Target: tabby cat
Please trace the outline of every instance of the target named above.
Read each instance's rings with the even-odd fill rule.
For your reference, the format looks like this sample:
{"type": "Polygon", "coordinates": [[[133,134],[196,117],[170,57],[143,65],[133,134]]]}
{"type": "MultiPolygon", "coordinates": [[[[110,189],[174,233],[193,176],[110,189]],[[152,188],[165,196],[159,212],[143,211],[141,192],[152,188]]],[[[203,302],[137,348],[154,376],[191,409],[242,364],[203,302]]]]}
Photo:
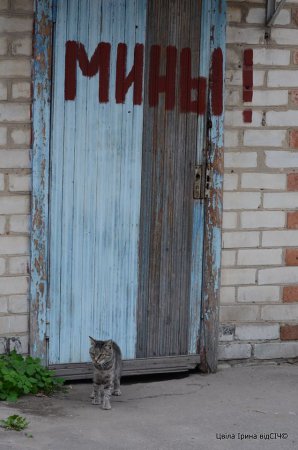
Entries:
{"type": "Polygon", "coordinates": [[[117,396],[121,395],[120,386],[120,382],[122,361],[121,350],[115,342],[111,340],[104,341],[96,340],[89,336],[91,342],[91,346],[89,352],[94,366],[93,379],[93,391],[91,395],[92,400],[92,404],[97,405],[102,404],[102,409],[111,409],[110,400],[111,394],[117,396]]]}

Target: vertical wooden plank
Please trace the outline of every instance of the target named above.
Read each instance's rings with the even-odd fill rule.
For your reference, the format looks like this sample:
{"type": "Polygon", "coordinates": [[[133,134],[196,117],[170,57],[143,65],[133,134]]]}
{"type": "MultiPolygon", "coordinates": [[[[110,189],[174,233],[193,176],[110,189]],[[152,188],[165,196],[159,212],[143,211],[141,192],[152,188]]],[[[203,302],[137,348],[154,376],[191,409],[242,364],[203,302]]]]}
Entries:
{"type": "Polygon", "coordinates": [[[188,348],[189,301],[190,290],[192,223],[193,202],[192,197],[192,178],[196,156],[197,132],[198,123],[196,114],[180,113],[179,78],[179,65],[180,49],[187,47],[192,47],[194,78],[198,72],[199,61],[200,9],[200,1],[165,1],[155,0],[149,3],[146,45],[146,67],[143,146],[142,193],[139,294],[138,305],[138,324],[137,357],[187,354],[188,348]],[[173,110],[165,110],[164,94],[159,95],[159,105],[154,108],[148,104],[148,89],[150,62],[150,50],[152,45],[160,45],[161,51],[160,76],[165,75],[166,67],[166,47],[170,45],[177,48],[177,68],[175,94],[176,102],[173,110]]]}
{"type": "Polygon", "coordinates": [[[33,99],[32,110],[33,124],[32,179],[32,216],[31,229],[31,274],[30,297],[30,353],[41,358],[43,363],[47,363],[46,326],[46,313],[48,285],[48,241],[48,184],[49,162],[50,120],[51,74],[52,28],[52,0],[40,0],[35,2],[34,44],[33,77],[33,99]]]}
{"type": "MultiPolygon", "coordinates": [[[[215,98],[211,96],[209,100],[210,122],[208,138],[207,167],[209,171],[210,183],[210,188],[206,203],[205,229],[204,244],[204,263],[203,286],[202,317],[200,340],[200,344],[201,370],[208,372],[215,372],[217,367],[218,343],[219,307],[220,273],[221,237],[222,207],[223,152],[223,110],[219,116],[212,113],[212,102],[219,102],[223,99],[215,98]]],[[[225,39],[225,13],[226,7],[225,0],[212,0],[211,5],[211,60],[214,50],[219,50],[219,56],[222,55],[222,69],[224,69],[225,39]]],[[[210,79],[212,83],[217,75],[211,68],[210,79]]],[[[223,93],[223,78],[222,80],[221,91],[223,93]]]]}

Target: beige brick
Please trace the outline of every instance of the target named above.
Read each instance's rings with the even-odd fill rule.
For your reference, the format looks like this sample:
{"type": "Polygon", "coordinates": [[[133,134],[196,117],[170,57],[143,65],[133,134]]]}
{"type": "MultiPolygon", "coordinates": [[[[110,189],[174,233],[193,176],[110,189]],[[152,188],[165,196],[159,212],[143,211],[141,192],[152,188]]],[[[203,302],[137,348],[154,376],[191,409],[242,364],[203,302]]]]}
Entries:
{"type": "Polygon", "coordinates": [[[5,81],[1,81],[0,79],[0,100],[7,100],[7,83],[5,81]]]}
{"type": "MultiPolygon", "coordinates": [[[[271,65],[275,66],[284,65],[290,65],[291,54],[290,50],[284,49],[275,49],[263,48],[253,49],[253,59],[254,65],[267,65],[265,66],[271,65]]],[[[255,96],[255,91],[254,94],[255,96]]]]}
{"type": "Polygon", "coordinates": [[[0,173],[0,191],[3,191],[5,187],[5,179],[4,174],[0,173]]]}
{"type": "Polygon", "coordinates": [[[8,41],[6,37],[0,37],[0,55],[2,56],[7,54],[8,48],[8,41]]]}
{"type": "Polygon", "coordinates": [[[263,146],[268,147],[280,147],[287,143],[287,130],[245,130],[244,133],[243,145],[251,147],[259,147],[263,146]]]}
{"type": "Polygon", "coordinates": [[[253,27],[238,27],[228,26],[227,29],[226,41],[228,44],[233,43],[238,44],[242,43],[247,45],[250,44],[264,44],[264,30],[259,28],[253,27]]]}
{"type": "Polygon", "coordinates": [[[31,189],[31,175],[29,174],[25,175],[19,174],[12,174],[10,175],[9,176],[9,190],[13,192],[17,191],[21,192],[22,191],[30,191],[31,189]]]}
{"type": "Polygon", "coordinates": [[[237,7],[229,7],[227,10],[227,23],[234,22],[241,22],[241,9],[237,7]]]}
{"type": "Polygon", "coordinates": [[[5,334],[11,334],[23,332],[27,332],[28,330],[28,315],[10,315],[12,316],[8,316],[0,317],[0,328],[2,333],[5,334]]]}
{"type": "Polygon", "coordinates": [[[222,323],[231,322],[241,322],[254,321],[258,318],[259,314],[259,306],[255,305],[242,305],[228,306],[222,305],[220,312],[220,320],[222,323]]]}
{"type": "MultiPolygon", "coordinates": [[[[0,236],[0,251],[2,255],[11,254],[17,255],[24,254],[29,254],[29,241],[27,237],[19,236],[0,236]]],[[[1,288],[0,291],[1,293],[1,288]]]]}
{"type": "Polygon", "coordinates": [[[262,234],[262,247],[298,247],[298,230],[277,230],[275,231],[264,231],[262,234]]]}
{"type": "Polygon", "coordinates": [[[252,172],[248,173],[243,173],[241,176],[241,187],[245,189],[245,188],[252,189],[258,189],[285,190],[287,185],[287,178],[286,174],[277,174],[259,173],[252,172]]]}
{"type": "Polygon", "coordinates": [[[30,229],[30,216],[28,215],[12,215],[10,218],[9,226],[10,232],[17,233],[29,233],[30,229]]]}
{"type": "Polygon", "coordinates": [[[30,99],[31,95],[31,85],[29,82],[23,81],[19,81],[17,82],[13,82],[12,85],[12,98],[15,99],[30,99]]]}
{"type": "Polygon", "coordinates": [[[230,251],[223,250],[222,253],[222,261],[221,259],[222,265],[223,267],[230,266],[234,266],[236,261],[236,251],[230,251]]]}
{"type": "Polygon", "coordinates": [[[262,285],[265,284],[289,284],[298,283],[298,267],[279,267],[277,268],[273,268],[263,269],[259,270],[258,277],[258,284],[262,285]]]}
{"type": "Polygon", "coordinates": [[[29,151],[30,150],[0,150],[0,167],[3,169],[10,168],[14,169],[25,168],[30,168],[31,166],[29,151]]]}
{"type": "Polygon", "coordinates": [[[12,0],[12,8],[17,11],[20,11],[33,12],[33,0],[12,0]]]}
{"type": "Polygon", "coordinates": [[[223,248],[256,247],[259,245],[259,236],[260,236],[259,232],[252,231],[244,232],[232,231],[234,232],[224,232],[223,235],[223,248]]]}
{"type": "Polygon", "coordinates": [[[242,340],[270,340],[279,339],[279,324],[242,324],[240,325],[236,325],[235,332],[235,339],[242,340]]]}
{"type": "Polygon", "coordinates": [[[32,38],[30,37],[21,37],[23,38],[14,39],[12,42],[12,54],[14,55],[31,56],[32,54],[32,38]]]}
{"type": "Polygon", "coordinates": [[[227,344],[221,344],[219,345],[218,354],[218,359],[221,360],[245,359],[252,357],[251,356],[251,345],[249,344],[229,343],[225,343],[227,344]]]}
{"type": "Polygon", "coordinates": [[[286,223],[286,213],[282,211],[243,211],[240,216],[241,228],[251,228],[255,229],[266,228],[284,228],[286,223]]]}
{"type": "Polygon", "coordinates": [[[285,192],[281,193],[264,193],[264,208],[279,208],[284,209],[288,208],[291,209],[298,208],[298,197],[297,192],[285,192]]]}
{"type": "Polygon", "coordinates": [[[226,130],[224,132],[224,136],[225,148],[229,147],[232,148],[239,146],[239,135],[238,131],[226,130]]]}
{"type": "Polygon", "coordinates": [[[8,59],[6,60],[0,60],[0,76],[4,78],[5,77],[30,77],[31,73],[31,64],[29,60],[25,59],[21,60],[17,59],[17,60],[8,59]]]}
{"type": "Polygon", "coordinates": [[[235,287],[221,287],[220,292],[220,304],[231,304],[235,303],[235,287]]]}
{"type": "Polygon", "coordinates": [[[260,207],[261,203],[261,194],[257,192],[224,192],[223,197],[223,201],[224,209],[227,210],[234,209],[232,210],[239,209],[256,209],[260,207]]]}
{"type": "Polygon", "coordinates": [[[17,128],[11,130],[11,139],[13,143],[14,146],[20,145],[28,147],[31,143],[31,129],[29,128],[17,128]]]}
{"type": "Polygon", "coordinates": [[[28,196],[7,196],[5,197],[0,197],[0,214],[24,214],[29,212],[30,200],[28,196]]]}
{"type": "Polygon", "coordinates": [[[0,106],[0,122],[8,121],[11,122],[19,122],[26,121],[26,122],[30,121],[30,106],[29,104],[25,104],[5,103],[6,104],[1,103],[0,106]]]}
{"type": "Polygon", "coordinates": [[[276,302],[280,301],[280,286],[243,286],[238,288],[238,302],[249,303],[257,303],[276,302]]]}
{"type": "Polygon", "coordinates": [[[237,265],[242,266],[249,266],[270,265],[282,265],[282,249],[252,249],[246,250],[240,249],[238,253],[238,260],[237,265]]]}
{"type": "Polygon", "coordinates": [[[22,17],[8,16],[10,17],[4,16],[0,17],[0,27],[1,33],[13,33],[32,32],[33,28],[33,19],[30,17],[22,17]]]}
{"type": "Polygon", "coordinates": [[[237,213],[235,212],[225,212],[224,210],[223,215],[223,219],[222,228],[225,229],[233,229],[237,228],[237,213]]]}
{"type": "Polygon", "coordinates": [[[289,358],[296,358],[298,355],[298,342],[289,342],[285,343],[270,343],[254,344],[254,357],[257,359],[267,359],[284,358],[282,359],[289,358]]]}
{"type": "Polygon", "coordinates": [[[265,162],[268,168],[298,168],[298,152],[276,151],[266,151],[265,154],[265,162]]]}
{"type": "Polygon", "coordinates": [[[29,298],[25,295],[15,295],[13,296],[9,296],[8,301],[8,312],[14,314],[27,313],[29,308],[28,299],[29,298]]]}
{"type": "Polygon", "coordinates": [[[16,257],[10,257],[8,261],[8,270],[9,274],[14,275],[27,275],[29,272],[29,257],[27,256],[20,256],[16,257]]]}
{"type": "MultiPolygon", "coordinates": [[[[12,277],[0,277],[0,291],[2,295],[21,294],[27,294],[28,288],[28,278],[23,276],[15,277],[10,276],[12,277]]],[[[3,333],[1,326],[0,325],[0,329],[3,333]]]]}
{"type": "Polygon", "coordinates": [[[239,90],[227,89],[225,95],[225,105],[234,106],[236,106],[240,104],[241,100],[241,98],[239,90]]]}
{"type": "MultiPolygon", "coordinates": [[[[257,153],[255,152],[225,152],[224,158],[224,162],[225,168],[255,168],[257,165],[257,153]]],[[[298,163],[298,155],[297,157],[297,165],[298,163]]]]}
{"type": "Polygon", "coordinates": [[[249,284],[255,284],[256,274],[256,270],[254,269],[234,269],[228,268],[230,269],[222,269],[221,274],[221,280],[222,286],[236,285],[249,284]]]}

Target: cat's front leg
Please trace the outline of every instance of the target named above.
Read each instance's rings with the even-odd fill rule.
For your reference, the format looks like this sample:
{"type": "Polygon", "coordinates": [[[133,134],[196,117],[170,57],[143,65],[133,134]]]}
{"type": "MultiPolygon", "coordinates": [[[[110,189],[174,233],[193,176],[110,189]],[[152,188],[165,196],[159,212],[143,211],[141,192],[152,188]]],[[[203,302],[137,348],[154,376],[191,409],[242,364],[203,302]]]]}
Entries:
{"type": "Polygon", "coordinates": [[[112,395],[116,396],[120,396],[121,394],[120,385],[120,381],[118,377],[116,377],[114,383],[114,389],[112,393],[112,395]]]}
{"type": "Polygon", "coordinates": [[[95,383],[93,385],[93,395],[92,404],[95,405],[99,405],[101,404],[100,389],[100,385],[99,385],[95,383]]]}
{"type": "Polygon", "coordinates": [[[104,387],[103,396],[102,410],[103,409],[107,410],[111,409],[110,398],[112,390],[112,386],[110,385],[104,387]]]}

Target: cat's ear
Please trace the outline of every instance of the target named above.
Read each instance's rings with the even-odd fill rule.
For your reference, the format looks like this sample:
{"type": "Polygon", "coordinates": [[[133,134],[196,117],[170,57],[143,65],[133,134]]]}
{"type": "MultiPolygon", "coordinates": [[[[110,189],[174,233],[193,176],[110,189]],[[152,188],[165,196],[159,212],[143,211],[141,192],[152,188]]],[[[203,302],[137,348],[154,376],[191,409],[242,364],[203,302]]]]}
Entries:
{"type": "Polygon", "coordinates": [[[108,346],[109,345],[112,346],[113,342],[111,339],[106,342],[108,346]]]}
{"type": "Polygon", "coordinates": [[[95,345],[96,344],[96,340],[90,336],[89,337],[91,345],[95,345]]]}

